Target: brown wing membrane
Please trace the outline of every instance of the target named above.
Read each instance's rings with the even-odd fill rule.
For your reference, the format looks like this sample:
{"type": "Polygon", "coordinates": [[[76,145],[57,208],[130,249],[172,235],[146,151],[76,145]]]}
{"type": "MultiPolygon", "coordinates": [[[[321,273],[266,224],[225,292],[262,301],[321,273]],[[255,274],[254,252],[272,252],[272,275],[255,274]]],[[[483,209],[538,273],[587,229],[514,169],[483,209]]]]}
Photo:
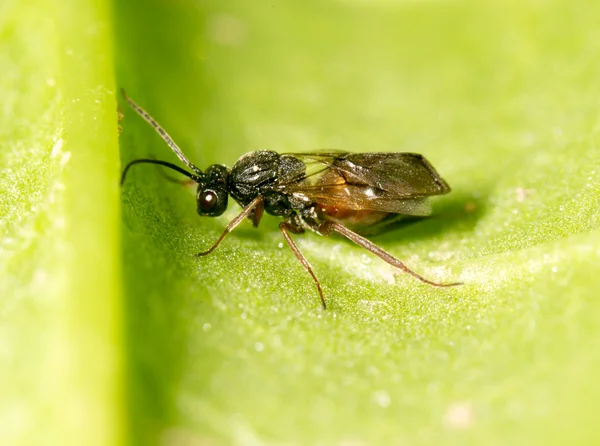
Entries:
{"type": "Polygon", "coordinates": [[[342,153],[322,153],[292,154],[307,163],[307,176],[301,181],[282,185],[286,191],[303,200],[352,209],[364,209],[419,216],[429,215],[431,210],[427,196],[444,194],[450,191],[449,187],[423,156],[410,153],[342,153]]]}
{"type": "Polygon", "coordinates": [[[327,185],[316,187],[312,187],[304,189],[300,187],[292,193],[295,197],[303,199],[307,201],[315,202],[326,205],[336,206],[341,208],[357,210],[369,210],[420,216],[428,216],[431,212],[431,208],[429,199],[425,197],[409,198],[398,198],[392,194],[379,190],[374,190],[366,186],[359,186],[344,184],[338,185],[327,185]]]}

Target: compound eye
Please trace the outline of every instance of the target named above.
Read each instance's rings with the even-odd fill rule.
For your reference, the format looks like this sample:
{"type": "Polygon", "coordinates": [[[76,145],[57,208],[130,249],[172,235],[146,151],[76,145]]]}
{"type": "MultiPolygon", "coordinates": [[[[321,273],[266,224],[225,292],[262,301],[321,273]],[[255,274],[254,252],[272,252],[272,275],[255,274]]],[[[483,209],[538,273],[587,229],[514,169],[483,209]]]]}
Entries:
{"type": "Polygon", "coordinates": [[[210,211],[216,207],[217,201],[217,195],[215,192],[208,190],[210,191],[205,191],[200,194],[198,198],[198,206],[204,211],[210,211]]]}

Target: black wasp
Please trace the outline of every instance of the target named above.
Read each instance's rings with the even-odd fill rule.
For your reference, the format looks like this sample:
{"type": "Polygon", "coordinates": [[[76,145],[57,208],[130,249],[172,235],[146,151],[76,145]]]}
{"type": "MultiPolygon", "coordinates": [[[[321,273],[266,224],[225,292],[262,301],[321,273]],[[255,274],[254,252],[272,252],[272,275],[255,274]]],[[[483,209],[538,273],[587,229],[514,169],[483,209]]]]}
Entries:
{"type": "Polygon", "coordinates": [[[279,227],[290,249],[314,280],[324,309],[326,305],[321,285],[311,266],[292,239],[290,233],[298,234],[310,230],[324,236],[336,232],[373,253],[389,264],[432,286],[443,287],[458,285],[458,283],[443,284],[430,281],[411,270],[399,260],[359,234],[382,232],[389,228],[391,223],[408,216],[418,217],[430,215],[431,211],[429,196],[447,194],[451,189],[422,155],[410,153],[348,153],[344,152],[279,154],[268,150],[250,152],[240,158],[231,169],[223,165],[212,165],[204,173],[191,162],[168,134],[153,118],[122,91],[124,98],[133,109],[156,130],[176,155],[192,172],[186,170],[170,162],[152,159],[137,159],[128,163],[122,173],[122,185],[131,166],[144,163],[162,165],[183,174],[198,184],[196,198],[198,215],[214,217],[221,215],[227,208],[229,195],[243,208],[242,212],[228,224],[223,233],[210,248],[196,255],[203,256],[212,253],[228,234],[248,217],[257,228],[264,212],[284,218],[279,227]]]}

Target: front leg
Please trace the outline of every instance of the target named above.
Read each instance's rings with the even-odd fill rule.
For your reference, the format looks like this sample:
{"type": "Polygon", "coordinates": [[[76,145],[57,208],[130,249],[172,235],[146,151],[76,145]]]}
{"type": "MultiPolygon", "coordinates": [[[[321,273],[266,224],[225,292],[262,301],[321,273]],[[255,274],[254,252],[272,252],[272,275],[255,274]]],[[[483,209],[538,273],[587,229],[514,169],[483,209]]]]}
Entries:
{"type": "MultiPolygon", "coordinates": [[[[263,197],[259,195],[243,209],[241,213],[229,223],[224,231],[214,244],[207,250],[196,254],[196,257],[204,256],[209,254],[213,252],[220,244],[226,236],[229,233],[235,229],[254,209],[258,207],[262,207],[263,203],[263,197]]],[[[260,213],[262,216],[262,211],[260,213]]]]}

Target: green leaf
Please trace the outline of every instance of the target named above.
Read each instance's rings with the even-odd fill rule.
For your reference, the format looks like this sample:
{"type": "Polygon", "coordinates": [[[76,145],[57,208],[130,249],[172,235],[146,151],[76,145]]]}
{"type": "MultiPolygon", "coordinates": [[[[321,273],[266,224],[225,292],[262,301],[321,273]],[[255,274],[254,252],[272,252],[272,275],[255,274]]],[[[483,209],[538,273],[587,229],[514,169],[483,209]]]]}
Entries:
{"type": "MultiPolygon", "coordinates": [[[[594,418],[599,408],[600,322],[597,269],[600,253],[598,116],[597,5],[565,2],[417,2],[356,0],[287,2],[114,2],[114,37],[105,4],[67,2],[56,11],[51,2],[32,1],[0,5],[0,87],[5,106],[0,109],[0,232],[1,358],[17,365],[2,368],[1,434],[17,443],[82,443],[92,433],[98,444],[118,444],[127,428],[133,444],[508,444],[596,444],[599,440],[594,418]],[[314,284],[284,244],[275,218],[265,216],[258,231],[245,222],[210,256],[198,259],[192,255],[210,246],[240,209],[235,205],[217,219],[197,218],[193,190],[168,182],[155,166],[135,166],[119,199],[113,67],[119,85],[156,118],[201,169],[218,162],[230,165],[245,152],[266,148],[288,153],[326,148],[354,151],[405,151],[425,154],[454,190],[434,201],[434,216],[376,237],[374,241],[426,277],[440,282],[463,281],[464,285],[450,289],[431,288],[395,271],[365,251],[337,237],[294,236],[324,286],[329,308],[322,312],[314,284]]],[[[150,156],[176,162],[165,143],[138,116],[123,107],[121,161],[150,156]]]]}
{"type": "Polygon", "coordinates": [[[119,208],[120,192],[116,181],[119,171],[111,30],[107,5],[100,1],[87,2],[65,1],[58,9],[56,2],[41,1],[9,1],[0,5],[0,95],[3,105],[0,109],[0,354],[0,436],[2,444],[120,444],[123,440],[125,408],[121,389],[123,380],[120,292],[119,208]]]}

